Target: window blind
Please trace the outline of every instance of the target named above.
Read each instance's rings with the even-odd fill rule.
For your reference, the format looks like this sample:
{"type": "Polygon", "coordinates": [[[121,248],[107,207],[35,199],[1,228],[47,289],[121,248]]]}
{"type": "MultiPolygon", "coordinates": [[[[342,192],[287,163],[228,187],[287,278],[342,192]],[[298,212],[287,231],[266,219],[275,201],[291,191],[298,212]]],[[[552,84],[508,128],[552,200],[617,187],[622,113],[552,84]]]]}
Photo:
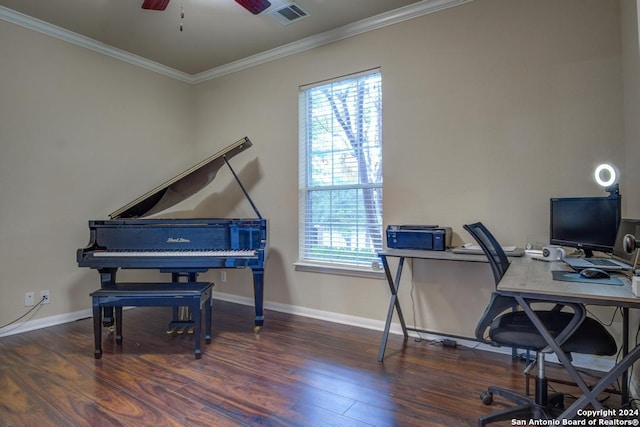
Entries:
{"type": "Polygon", "coordinates": [[[382,249],[382,143],[381,138],[382,106],[381,75],[378,69],[371,72],[302,88],[300,94],[300,220],[300,261],[359,266],[369,266],[378,259],[377,252],[382,249]]]}

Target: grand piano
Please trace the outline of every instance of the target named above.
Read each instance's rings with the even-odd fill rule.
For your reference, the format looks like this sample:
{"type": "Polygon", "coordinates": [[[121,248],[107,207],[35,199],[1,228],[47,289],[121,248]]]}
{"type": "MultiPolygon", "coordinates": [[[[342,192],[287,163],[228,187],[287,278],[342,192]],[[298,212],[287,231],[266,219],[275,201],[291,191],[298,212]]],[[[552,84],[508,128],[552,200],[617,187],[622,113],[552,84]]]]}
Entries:
{"type": "MultiPolygon", "coordinates": [[[[78,266],[98,270],[102,288],[115,286],[117,269],[155,269],[171,274],[171,282],[197,282],[197,275],[211,269],[250,268],[253,274],[255,313],[254,328],[256,332],[263,326],[263,287],[264,265],[267,258],[268,246],[267,231],[268,223],[261,215],[229,162],[231,158],[252,146],[251,140],[245,137],[199,163],[181,174],[166,182],[109,215],[110,220],[89,220],[90,239],[88,246],[77,250],[78,266]],[[256,219],[188,218],[175,219],[159,218],[144,218],[161,212],[191,196],[209,184],[224,165],[228,167],[256,214],[256,219]]],[[[179,310],[174,310],[174,316],[167,332],[189,330],[189,314],[179,310]]],[[[113,326],[113,308],[104,308],[103,325],[113,326]]]]}

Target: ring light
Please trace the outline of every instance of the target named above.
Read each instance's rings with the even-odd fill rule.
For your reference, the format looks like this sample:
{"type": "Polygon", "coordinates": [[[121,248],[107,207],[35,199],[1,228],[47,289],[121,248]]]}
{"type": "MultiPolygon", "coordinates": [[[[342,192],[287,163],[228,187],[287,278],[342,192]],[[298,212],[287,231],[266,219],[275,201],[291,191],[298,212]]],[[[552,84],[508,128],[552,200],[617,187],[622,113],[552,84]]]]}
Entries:
{"type": "Polygon", "coordinates": [[[611,165],[607,164],[602,164],[597,166],[595,170],[595,176],[596,182],[600,185],[604,187],[608,187],[614,184],[617,178],[615,169],[611,165]]]}

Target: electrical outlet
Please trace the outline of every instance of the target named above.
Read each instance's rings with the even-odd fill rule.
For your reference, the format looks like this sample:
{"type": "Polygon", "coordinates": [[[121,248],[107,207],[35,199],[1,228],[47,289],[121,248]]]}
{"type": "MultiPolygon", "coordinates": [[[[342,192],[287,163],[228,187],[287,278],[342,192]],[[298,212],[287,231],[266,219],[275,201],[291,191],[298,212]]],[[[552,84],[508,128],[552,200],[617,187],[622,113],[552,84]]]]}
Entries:
{"type": "Polygon", "coordinates": [[[220,271],[220,279],[221,283],[226,283],[226,271],[220,271]]]}
{"type": "Polygon", "coordinates": [[[35,293],[33,292],[26,292],[25,295],[24,305],[27,306],[33,306],[35,303],[35,293]]]}
{"type": "Polygon", "coordinates": [[[44,304],[49,304],[50,302],[50,292],[49,290],[45,290],[40,292],[40,297],[43,305],[44,304]]]}

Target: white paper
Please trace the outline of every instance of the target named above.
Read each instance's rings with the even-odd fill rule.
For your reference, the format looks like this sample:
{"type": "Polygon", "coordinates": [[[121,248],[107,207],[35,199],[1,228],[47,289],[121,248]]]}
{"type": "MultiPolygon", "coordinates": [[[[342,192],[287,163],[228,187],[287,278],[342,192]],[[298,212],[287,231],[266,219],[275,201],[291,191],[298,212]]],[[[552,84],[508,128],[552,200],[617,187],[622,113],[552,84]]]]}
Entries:
{"type": "MultiPolygon", "coordinates": [[[[482,249],[479,245],[471,243],[467,243],[463,245],[463,248],[471,250],[478,250],[482,251],[482,249]]],[[[504,252],[511,252],[515,251],[516,247],[517,246],[501,246],[504,252]]]]}

